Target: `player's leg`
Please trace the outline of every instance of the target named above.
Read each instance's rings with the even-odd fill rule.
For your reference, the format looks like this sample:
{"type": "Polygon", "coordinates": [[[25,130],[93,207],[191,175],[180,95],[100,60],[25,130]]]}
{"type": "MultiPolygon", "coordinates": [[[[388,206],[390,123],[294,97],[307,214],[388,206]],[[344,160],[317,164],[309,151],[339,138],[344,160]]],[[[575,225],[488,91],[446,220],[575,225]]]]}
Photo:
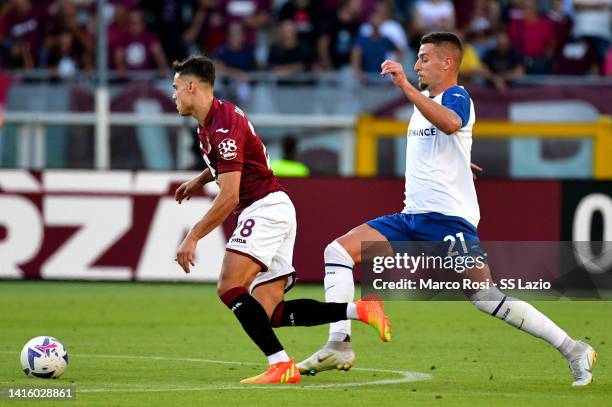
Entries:
{"type": "MultiPolygon", "coordinates": [[[[362,261],[362,245],[371,242],[385,242],[389,241],[380,231],[369,224],[362,224],[335,240],[327,246],[324,252],[325,273],[324,282],[326,303],[341,303],[353,301],[355,291],[353,275],[353,267],[362,261]]],[[[307,374],[316,374],[317,372],[334,369],[343,370],[348,370],[354,365],[355,357],[350,341],[351,325],[351,320],[344,320],[330,324],[329,337],[327,343],[320,349],[308,358],[298,364],[301,372],[307,374]]]]}
{"type": "MultiPolygon", "coordinates": [[[[295,272],[291,263],[296,232],[295,209],[285,194],[271,194],[257,205],[257,211],[243,212],[244,225],[248,225],[249,229],[248,233],[239,233],[243,238],[230,240],[227,250],[234,250],[256,259],[258,263],[266,266],[264,271],[257,273],[251,284],[252,293],[263,305],[262,309],[266,317],[279,322],[275,325],[313,325],[347,318],[359,318],[374,325],[375,316],[373,311],[377,308],[382,311],[380,304],[359,306],[355,304],[325,304],[310,300],[283,301],[283,292],[291,287],[295,278],[295,272]]],[[[262,375],[242,381],[246,383],[276,383],[288,380],[294,382],[299,381],[299,372],[291,359],[283,352],[273,356],[274,361],[278,357],[281,361],[274,364],[262,375]]]]}
{"type": "MultiPolygon", "coordinates": [[[[302,298],[298,299],[277,302],[273,301],[264,302],[269,305],[265,307],[269,312],[273,304],[277,303],[270,316],[272,327],[295,326],[314,326],[348,319],[361,321],[374,327],[383,341],[389,341],[391,337],[391,327],[390,322],[383,310],[383,304],[379,301],[368,301],[362,300],[348,303],[322,302],[316,300],[302,298]]],[[[352,367],[355,357],[349,342],[329,343],[315,354],[313,360],[302,362],[298,367],[301,373],[315,374],[319,371],[331,369],[348,370],[352,367]]],[[[260,293],[266,286],[262,286],[254,290],[258,298],[270,296],[260,293]]]]}
{"type": "Polygon", "coordinates": [[[479,290],[464,290],[465,294],[475,306],[479,310],[504,321],[514,327],[546,341],[560,351],[568,360],[574,376],[574,385],[584,385],[590,383],[591,379],[590,367],[597,356],[591,347],[579,341],[574,341],[567,333],[534,307],[526,302],[505,295],[492,285],[493,280],[478,238],[476,227],[462,218],[433,213],[419,215],[416,218],[416,232],[420,240],[439,243],[448,241],[452,246],[447,251],[455,251],[464,256],[478,257],[485,260],[482,267],[475,267],[455,277],[461,279],[466,278],[472,281],[472,286],[479,286],[473,283],[484,283],[489,282],[490,288],[479,290]]]}
{"type": "Polygon", "coordinates": [[[248,288],[255,277],[261,270],[261,266],[249,257],[232,252],[227,251],[224,258],[221,273],[217,287],[217,292],[222,301],[234,314],[246,332],[266,356],[270,364],[289,359],[273,331],[266,311],[258,301],[249,293],[248,288]]]}
{"type": "MultiPolygon", "coordinates": [[[[473,290],[466,291],[467,296],[477,309],[501,320],[519,329],[544,340],[559,350],[562,354],[567,355],[576,344],[564,331],[531,305],[518,299],[504,295],[497,287],[492,286],[489,288],[477,291],[473,290]]],[[[464,276],[474,282],[492,281],[489,267],[485,264],[483,268],[468,270],[464,276]]]]}
{"type": "MultiPolygon", "coordinates": [[[[270,367],[263,373],[257,376],[241,380],[242,384],[300,383],[300,374],[293,359],[289,358],[273,331],[267,314],[263,306],[248,292],[248,288],[256,275],[261,271],[261,266],[249,257],[228,251],[224,259],[221,275],[218,286],[218,294],[222,300],[233,312],[249,336],[258,346],[267,357],[270,367]]],[[[273,293],[273,287],[268,294],[273,298],[282,298],[282,286],[279,293],[273,293]]]]}
{"type": "MultiPolygon", "coordinates": [[[[597,355],[591,346],[581,341],[574,340],[550,319],[530,304],[524,301],[505,295],[495,287],[478,291],[470,290],[465,293],[477,309],[499,319],[531,335],[544,340],[554,347],[567,359],[574,378],[573,386],[581,386],[589,384],[592,380],[591,368],[596,359],[597,355]]],[[[485,264],[483,268],[466,271],[465,276],[474,282],[492,281],[489,267],[485,264]]]]}
{"type": "Polygon", "coordinates": [[[289,276],[281,276],[283,277],[253,287],[251,291],[252,296],[262,305],[269,319],[271,319],[273,313],[279,303],[283,302],[284,298],[285,288],[288,284],[289,276]]]}
{"type": "Polygon", "coordinates": [[[316,300],[303,298],[283,301],[283,293],[292,287],[295,274],[292,264],[293,254],[296,232],[296,225],[292,224],[288,230],[285,238],[278,248],[267,271],[257,275],[252,285],[252,292],[255,298],[262,304],[270,319],[273,327],[294,326],[315,326],[348,319],[360,320],[374,327],[383,341],[390,341],[390,323],[382,309],[382,303],[378,301],[362,301],[352,302],[352,297],[349,301],[341,302],[321,302],[316,300]]]}
{"type": "Polygon", "coordinates": [[[360,320],[373,326],[378,330],[382,340],[386,341],[390,340],[390,325],[387,318],[382,309],[382,304],[378,301],[361,301],[345,303],[326,303],[311,299],[303,298],[284,301],[283,296],[283,290],[286,285],[287,277],[255,287],[252,292],[253,297],[263,306],[270,319],[272,327],[303,326],[315,326],[346,319],[360,320]],[[386,326],[387,332],[382,332],[386,326]]]}
{"type": "MultiPolygon", "coordinates": [[[[378,304],[342,304],[322,303],[314,300],[302,299],[283,302],[284,291],[290,276],[282,276],[255,286],[252,291],[253,296],[261,306],[268,317],[270,317],[274,326],[296,326],[301,325],[310,326],[316,324],[328,323],[334,320],[349,318],[358,319],[368,322],[368,316],[373,317],[372,309],[376,309],[382,313],[382,307],[378,304]]],[[[257,376],[242,380],[241,383],[261,384],[266,383],[298,383],[300,379],[300,372],[293,359],[290,359],[283,349],[273,354],[267,355],[271,366],[263,373],[257,376]]]]}
{"type": "MultiPolygon", "coordinates": [[[[286,362],[290,360],[274,333],[270,324],[269,316],[265,309],[249,291],[255,285],[266,283],[293,273],[293,267],[282,270],[285,274],[274,274],[273,258],[285,240],[295,221],[295,211],[287,195],[280,192],[272,193],[250,205],[239,215],[237,227],[228,242],[218,289],[223,302],[233,311],[247,333],[267,357],[270,365],[280,362],[286,362]]],[[[268,285],[268,301],[282,299],[283,288],[277,289],[275,285],[268,285]]]]}
{"type": "MultiPolygon", "coordinates": [[[[335,302],[340,303],[353,301],[355,292],[353,273],[353,267],[361,262],[362,250],[362,245],[372,242],[386,242],[387,238],[379,231],[368,224],[362,224],[332,242],[325,248],[324,255],[325,275],[324,279],[325,297],[326,302],[335,302]]],[[[330,324],[328,342],[350,342],[351,326],[350,319],[330,324]]]]}
{"type": "MultiPolygon", "coordinates": [[[[296,383],[300,382],[300,373],[295,364],[294,360],[288,356],[281,346],[279,350],[271,354],[266,354],[270,366],[266,371],[259,375],[242,380],[241,383],[250,384],[296,383]]],[[[276,339],[269,321],[269,316],[278,303],[283,301],[285,284],[288,277],[285,276],[259,285],[251,291],[252,296],[260,306],[266,321],[260,320],[260,324],[266,327],[268,334],[272,333],[276,339]]],[[[276,349],[272,349],[267,352],[272,352],[276,349]]]]}

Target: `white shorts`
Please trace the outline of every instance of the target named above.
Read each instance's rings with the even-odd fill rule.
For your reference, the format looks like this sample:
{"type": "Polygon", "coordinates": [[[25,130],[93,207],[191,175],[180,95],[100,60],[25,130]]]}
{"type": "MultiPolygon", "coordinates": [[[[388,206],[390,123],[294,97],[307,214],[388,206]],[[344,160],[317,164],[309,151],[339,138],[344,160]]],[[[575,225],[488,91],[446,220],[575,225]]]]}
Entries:
{"type": "Polygon", "coordinates": [[[243,255],[252,259],[262,267],[262,271],[257,274],[250,287],[251,292],[256,286],[288,276],[285,288],[286,293],[295,283],[295,270],[292,264],[293,251],[296,235],[297,222],[295,209],[289,197],[286,193],[278,191],[271,193],[244,209],[238,218],[237,226],[225,247],[227,251],[243,255]]]}

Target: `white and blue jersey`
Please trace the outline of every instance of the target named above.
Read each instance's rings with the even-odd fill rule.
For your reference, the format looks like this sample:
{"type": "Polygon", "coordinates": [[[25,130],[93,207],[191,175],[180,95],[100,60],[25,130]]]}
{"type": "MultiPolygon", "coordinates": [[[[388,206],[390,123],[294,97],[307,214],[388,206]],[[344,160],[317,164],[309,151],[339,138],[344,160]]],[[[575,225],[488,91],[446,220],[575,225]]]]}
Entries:
{"type": "MultiPolygon", "coordinates": [[[[390,241],[443,241],[446,236],[462,233],[466,241],[478,241],[477,230],[480,214],[470,165],[471,159],[472,131],[475,120],[474,104],[464,87],[454,86],[432,98],[436,102],[455,112],[461,120],[461,128],[452,134],[446,134],[429,122],[415,106],[407,132],[407,140],[405,182],[405,206],[401,213],[385,216],[373,220],[367,223],[379,231],[390,241]]],[[[429,91],[422,92],[429,97],[429,91]]]]}
{"type": "MultiPolygon", "coordinates": [[[[452,134],[447,135],[428,121],[415,106],[407,133],[405,184],[405,205],[403,213],[416,214],[433,212],[451,216],[461,217],[477,227],[480,218],[479,209],[470,165],[471,159],[472,131],[475,120],[474,106],[469,95],[464,88],[455,85],[432,99],[456,113],[461,120],[461,128],[452,134]]],[[[428,96],[427,90],[423,93],[428,96]]]]}

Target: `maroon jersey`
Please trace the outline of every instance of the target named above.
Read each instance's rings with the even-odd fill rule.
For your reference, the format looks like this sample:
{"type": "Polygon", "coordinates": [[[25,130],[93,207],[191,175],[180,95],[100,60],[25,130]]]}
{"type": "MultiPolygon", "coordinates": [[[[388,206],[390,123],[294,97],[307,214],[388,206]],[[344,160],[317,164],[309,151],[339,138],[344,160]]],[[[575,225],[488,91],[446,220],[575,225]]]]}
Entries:
{"type": "Polygon", "coordinates": [[[238,107],[226,101],[215,99],[203,125],[198,127],[198,134],[202,156],[215,179],[222,173],[236,171],[242,172],[240,184],[239,203],[235,210],[238,214],[252,203],[264,197],[271,192],[286,191],[271,171],[268,156],[264,145],[246,116],[238,107]]]}

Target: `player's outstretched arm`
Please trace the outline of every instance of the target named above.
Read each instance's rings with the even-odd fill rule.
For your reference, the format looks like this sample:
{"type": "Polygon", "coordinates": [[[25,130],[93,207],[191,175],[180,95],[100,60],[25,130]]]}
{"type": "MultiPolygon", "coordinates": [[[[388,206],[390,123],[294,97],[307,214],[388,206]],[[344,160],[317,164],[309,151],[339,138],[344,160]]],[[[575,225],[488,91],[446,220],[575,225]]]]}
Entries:
{"type": "Polygon", "coordinates": [[[414,104],[428,121],[447,134],[451,134],[460,129],[462,124],[460,118],[456,113],[441,105],[424,95],[411,84],[407,79],[401,64],[395,61],[389,60],[385,60],[381,66],[381,75],[391,74],[393,83],[401,89],[410,102],[414,104]]]}
{"type": "Polygon", "coordinates": [[[180,205],[184,199],[189,200],[193,194],[195,192],[201,189],[205,184],[214,180],[214,178],[211,173],[208,168],[196,177],[189,181],[185,182],[179,186],[175,192],[175,199],[180,205]]]}
{"type": "Polygon", "coordinates": [[[219,180],[220,192],[214,200],[211,207],[206,213],[201,220],[194,225],[177,250],[177,256],[176,260],[186,273],[190,273],[190,267],[195,265],[194,261],[195,249],[198,241],[209,233],[222,223],[230,214],[237,205],[239,201],[239,191],[241,176],[241,171],[235,171],[224,173],[219,175],[218,180],[219,180]]]}

